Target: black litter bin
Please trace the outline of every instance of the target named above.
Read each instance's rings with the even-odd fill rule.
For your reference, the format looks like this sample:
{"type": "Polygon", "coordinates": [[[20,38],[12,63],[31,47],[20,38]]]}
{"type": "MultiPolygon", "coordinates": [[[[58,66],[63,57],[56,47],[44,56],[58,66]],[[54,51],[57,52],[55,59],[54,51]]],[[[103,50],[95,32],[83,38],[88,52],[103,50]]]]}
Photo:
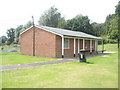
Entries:
{"type": "Polygon", "coordinates": [[[85,54],[86,50],[80,50],[79,53],[79,58],[80,62],[86,62],[86,58],[85,54]]]}

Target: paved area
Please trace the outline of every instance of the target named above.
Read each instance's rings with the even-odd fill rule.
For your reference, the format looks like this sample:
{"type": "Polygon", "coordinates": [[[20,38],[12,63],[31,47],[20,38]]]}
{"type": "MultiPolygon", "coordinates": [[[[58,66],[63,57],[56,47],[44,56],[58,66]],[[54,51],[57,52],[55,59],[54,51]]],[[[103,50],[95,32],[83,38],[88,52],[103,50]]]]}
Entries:
{"type": "MultiPolygon", "coordinates": [[[[12,65],[4,66],[0,66],[0,70],[3,71],[4,70],[17,69],[28,67],[40,66],[45,65],[57,64],[61,63],[65,63],[70,62],[79,61],[79,57],[75,57],[77,58],[64,58],[60,60],[51,61],[43,62],[32,63],[24,64],[12,65]]],[[[87,55],[86,59],[87,58],[90,58],[99,56],[103,56],[110,53],[117,53],[115,52],[103,52],[105,53],[101,53],[93,55],[87,55]]]]}

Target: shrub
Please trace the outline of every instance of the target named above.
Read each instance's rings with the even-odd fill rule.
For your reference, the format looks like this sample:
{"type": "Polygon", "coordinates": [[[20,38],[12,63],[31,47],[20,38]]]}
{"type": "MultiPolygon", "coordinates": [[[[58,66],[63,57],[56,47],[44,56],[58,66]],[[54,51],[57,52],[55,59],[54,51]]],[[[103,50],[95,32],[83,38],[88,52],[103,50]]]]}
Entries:
{"type": "Polygon", "coordinates": [[[106,43],[110,43],[114,44],[117,43],[117,40],[113,39],[108,39],[107,38],[106,43]]]}

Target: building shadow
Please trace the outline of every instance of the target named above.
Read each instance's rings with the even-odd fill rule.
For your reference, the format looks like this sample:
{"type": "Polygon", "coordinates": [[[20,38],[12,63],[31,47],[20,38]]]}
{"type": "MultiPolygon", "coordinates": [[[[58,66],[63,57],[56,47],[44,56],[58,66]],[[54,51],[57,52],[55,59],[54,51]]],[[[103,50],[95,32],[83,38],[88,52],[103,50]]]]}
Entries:
{"type": "Polygon", "coordinates": [[[95,64],[91,62],[89,62],[85,61],[87,62],[82,62],[78,61],[81,63],[91,64],[95,64]]]}
{"type": "Polygon", "coordinates": [[[90,64],[95,64],[90,62],[85,62],[85,63],[90,64]]]}

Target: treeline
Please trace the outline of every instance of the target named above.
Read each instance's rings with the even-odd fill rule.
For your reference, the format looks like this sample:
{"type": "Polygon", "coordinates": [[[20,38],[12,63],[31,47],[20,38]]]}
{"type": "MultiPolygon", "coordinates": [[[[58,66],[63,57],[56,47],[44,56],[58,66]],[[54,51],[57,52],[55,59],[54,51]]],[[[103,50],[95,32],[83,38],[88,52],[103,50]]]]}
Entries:
{"type": "Polygon", "coordinates": [[[23,25],[16,26],[18,27],[16,28],[12,28],[8,29],[6,33],[7,35],[7,37],[5,36],[0,37],[0,45],[5,44],[9,45],[13,43],[14,44],[18,44],[19,42],[19,37],[21,32],[23,32],[23,31],[31,26],[32,26],[32,22],[30,21],[28,21],[27,24],[23,25]]]}
{"type": "MultiPolygon", "coordinates": [[[[48,26],[58,28],[66,29],[70,30],[83,32],[96,36],[104,38],[106,44],[107,43],[116,43],[118,39],[118,26],[120,26],[119,20],[120,18],[120,2],[118,2],[118,4],[116,6],[115,13],[113,14],[108,15],[106,18],[105,22],[103,23],[97,23],[95,22],[91,23],[89,18],[88,16],[84,16],[80,14],[75,16],[74,18],[67,20],[65,20],[65,16],[64,18],[55,6],[53,6],[44,12],[40,17],[38,23],[40,25],[48,26]]],[[[2,43],[5,43],[9,45],[12,43],[17,43],[18,45],[19,41],[19,36],[22,31],[24,31],[24,30],[32,25],[32,22],[30,21],[25,25],[20,25],[16,28],[11,28],[7,30],[7,37],[5,36],[0,37],[0,41],[1,39],[2,43]]]]}

